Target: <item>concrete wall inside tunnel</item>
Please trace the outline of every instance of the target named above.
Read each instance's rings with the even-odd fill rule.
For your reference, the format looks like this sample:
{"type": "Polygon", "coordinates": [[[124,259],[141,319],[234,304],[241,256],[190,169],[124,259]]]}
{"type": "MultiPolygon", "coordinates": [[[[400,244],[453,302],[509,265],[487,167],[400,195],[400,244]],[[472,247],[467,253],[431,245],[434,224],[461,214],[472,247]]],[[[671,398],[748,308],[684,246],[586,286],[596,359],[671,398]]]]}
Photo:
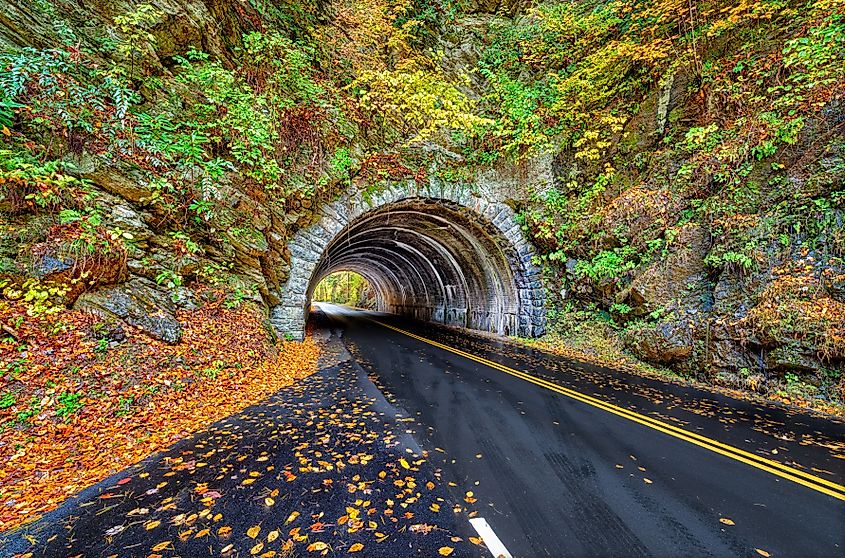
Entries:
{"type": "Polygon", "coordinates": [[[291,273],[279,297],[281,302],[271,309],[270,321],[279,333],[298,339],[303,337],[311,295],[321,279],[335,271],[354,271],[366,278],[375,291],[378,310],[420,319],[508,335],[537,336],[545,332],[544,297],[539,271],[532,263],[533,249],[523,237],[512,210],[508,205],[474,193],[465,187],[421,187],[412,182],[397,184],[365,201],[357,190],[322,208],[316,223],[298,232],[289,244],[291,256],[291,273]]]}

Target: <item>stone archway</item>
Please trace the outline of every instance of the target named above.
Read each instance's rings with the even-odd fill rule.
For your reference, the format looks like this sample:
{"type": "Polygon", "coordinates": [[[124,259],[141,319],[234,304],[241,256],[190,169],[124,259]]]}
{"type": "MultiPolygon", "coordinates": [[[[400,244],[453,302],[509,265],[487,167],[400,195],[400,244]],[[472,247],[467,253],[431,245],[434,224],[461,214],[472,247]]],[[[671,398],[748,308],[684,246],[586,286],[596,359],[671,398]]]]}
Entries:
{"type": "Polygon", "coordinates": [[[366,278],[375,290],[378,310],[420,319],[508,335],[531,337],[541,335],[545,329],[544,306],[545,298],[539,271],[532,262],[533,249],[523,237],[513,211],[508,205],[462,186],[419,185],[410,182],[397,184],[368,198],[357,188],[340,199],[321,208],[316,223],[298,232],[288,245],[291,254],[290,275],[281,292],[280,303],[271,309],[270,321],[279,333],[301,340],[313,290],[322,278],[335,271],[352,270],[366,278]]]}

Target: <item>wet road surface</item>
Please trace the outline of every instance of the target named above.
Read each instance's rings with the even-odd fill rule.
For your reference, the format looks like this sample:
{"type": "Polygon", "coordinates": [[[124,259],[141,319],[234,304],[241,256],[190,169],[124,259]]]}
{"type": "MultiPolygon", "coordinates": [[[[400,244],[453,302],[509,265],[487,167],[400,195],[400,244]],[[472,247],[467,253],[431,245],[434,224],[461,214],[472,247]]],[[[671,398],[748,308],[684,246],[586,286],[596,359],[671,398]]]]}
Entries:
{"type": "Polygon", "coordinates": [[[323,305],[332,325],[390,402],[416,419],[412,432],[422,447],[433,451],[432,459],[457,486],[473,486],[477,508],[513,556],[841,556],[845,551],[845,496],[842,492],[844,424],[778,406],[760,405],[685,386],[581,364],[463,332],[335,306],[323,305]],[[741,461],[731,449],[714,451],[622,416],[485,365],[485,358],[558,386],[673,427],[784,466],[790,478],[808,479],[804,485],[741,461]],[[415,338],[412,334],[468,353],[463,356],[415,338]],[[373,320],[402,330],[380,326],[373,320]]]}

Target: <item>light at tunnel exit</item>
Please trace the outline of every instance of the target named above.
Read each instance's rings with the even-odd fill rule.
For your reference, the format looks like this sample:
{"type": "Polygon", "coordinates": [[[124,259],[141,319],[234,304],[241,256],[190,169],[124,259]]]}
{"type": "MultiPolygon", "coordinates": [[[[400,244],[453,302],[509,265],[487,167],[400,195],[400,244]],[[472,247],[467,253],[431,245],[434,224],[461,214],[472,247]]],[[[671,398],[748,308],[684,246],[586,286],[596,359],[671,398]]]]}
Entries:
{"type": "Polygon", "coordinates": [[[315,287],[312,297],[312,302],[328,302],[336,304],[342,304],[364,308],[376,308],[375,292],[367,280],[359,274],[353,271],[338,271],[326,275],[315,287]]]}

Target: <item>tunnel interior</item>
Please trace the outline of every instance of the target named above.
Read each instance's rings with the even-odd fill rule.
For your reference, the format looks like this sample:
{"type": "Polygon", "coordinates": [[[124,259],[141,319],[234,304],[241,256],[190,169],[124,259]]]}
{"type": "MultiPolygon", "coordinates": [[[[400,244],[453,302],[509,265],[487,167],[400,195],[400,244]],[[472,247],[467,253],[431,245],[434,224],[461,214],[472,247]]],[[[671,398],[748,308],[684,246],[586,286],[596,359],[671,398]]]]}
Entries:
{"type": "Polygon", "coordinates": [[[306,296],[310,304],[314,289],[325,276],[338,271],[353,271],[364,277],[375,292],[376,309],[421,320],[437,322],[507,335],[534,336],[538,334],[539,296],[536,273],[530,269],[529,259],[490,221],[460,205],[439,200],[418,198],[398,201],[368,211],[354,219],[330,240],[323,250],[309,281],[306,296]]]}

